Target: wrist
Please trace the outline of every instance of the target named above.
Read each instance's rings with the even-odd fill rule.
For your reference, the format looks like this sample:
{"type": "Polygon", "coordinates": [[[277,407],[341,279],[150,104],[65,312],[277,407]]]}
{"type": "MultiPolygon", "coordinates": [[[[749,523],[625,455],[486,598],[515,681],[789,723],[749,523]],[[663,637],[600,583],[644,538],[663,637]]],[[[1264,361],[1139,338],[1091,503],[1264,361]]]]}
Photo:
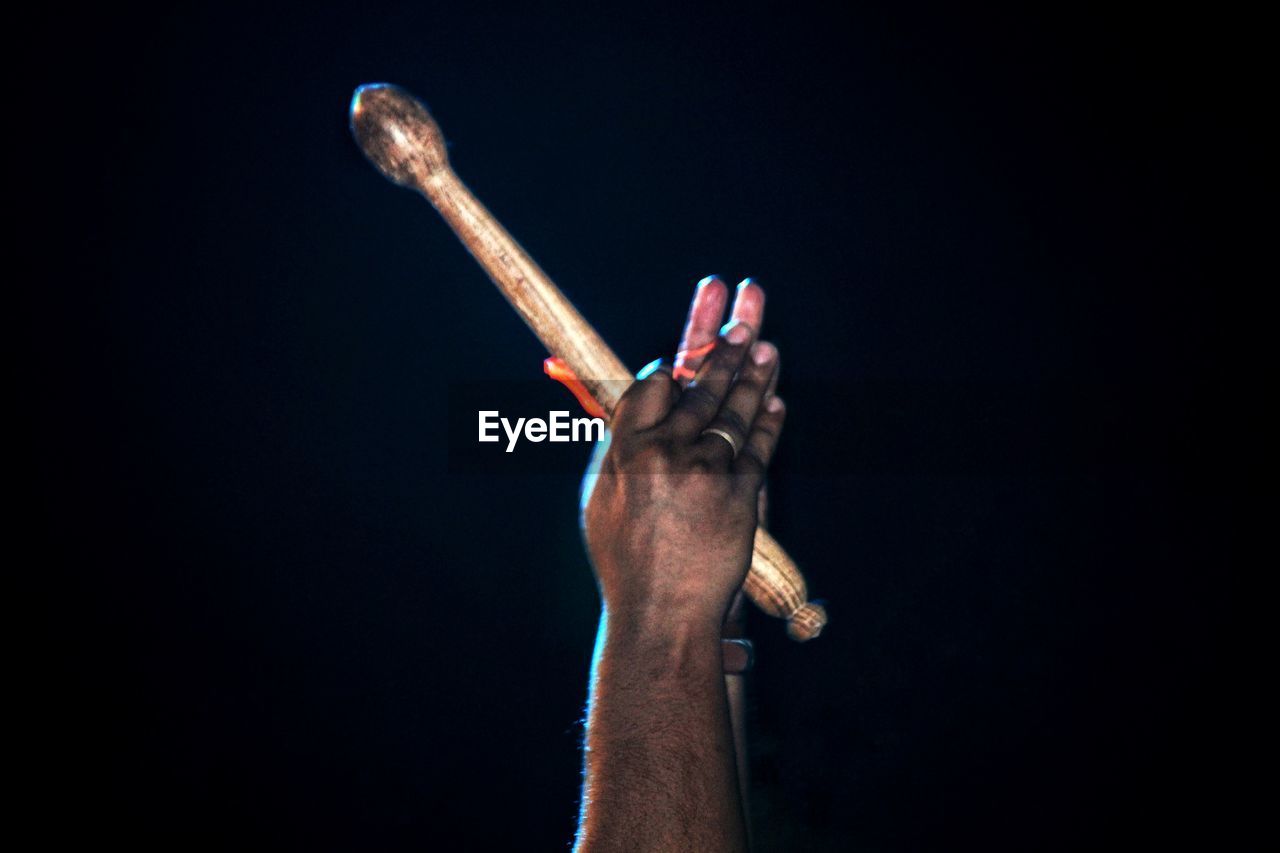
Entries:
{"type": "Polygon", "coordinates": [[[687,638],[721,635],[728,607],[711,602],[694,601],[689,595],[679,601],[655,596],[639,596],[631,598],[613,596],[605,598],[602,604],[602,615],[607,616],[613,628],[629,636],[687,638]]]}
{"type": "Polygon", "coordinates": [[[721,623],[709,614],[676,613],[646,608],[619,608],[606,605],[602,611],[602,637],[609,648],[618,653],[640,656],[652,661],[661,661],[674,668],[682,668],[692,661],[716,660],[718,666],[721,638],[721,623]]]}
{"type": "Polygon", "coordinates": [[[720,590],[709,580],[715,576],[714,567],[706,567],[705,571],[670,572],[647,566],[639,567],[625,565],[602,567],[597,573],[601,580],[602,607],[615,617],[630,625],[665,633],[708,627],[719,633],[724,624],[739,585],[720,590]],[[617,583],[624,578],[627,583],[617,583]]]}

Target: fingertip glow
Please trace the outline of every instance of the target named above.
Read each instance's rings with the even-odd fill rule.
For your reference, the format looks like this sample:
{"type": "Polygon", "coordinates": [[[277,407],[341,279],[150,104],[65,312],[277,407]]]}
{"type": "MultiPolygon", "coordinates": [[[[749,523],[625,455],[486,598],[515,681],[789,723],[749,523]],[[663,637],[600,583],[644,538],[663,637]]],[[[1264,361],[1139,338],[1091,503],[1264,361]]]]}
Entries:
{"type": "Polygon", "coordinates": [[[636,375],[637,380],[642,380],[646,379],[659,369],[662,365],[662,359],[660,358],[652,361],[643,367],[636,375]]]}

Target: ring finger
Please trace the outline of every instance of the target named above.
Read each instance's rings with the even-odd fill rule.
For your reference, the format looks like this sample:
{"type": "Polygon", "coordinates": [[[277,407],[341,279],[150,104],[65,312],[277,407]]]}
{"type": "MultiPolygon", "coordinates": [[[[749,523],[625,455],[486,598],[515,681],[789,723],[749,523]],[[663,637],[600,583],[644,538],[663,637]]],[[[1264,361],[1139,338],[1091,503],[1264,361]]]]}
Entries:
{"type": "Polygon", "coordinates": [[[745,446],[760,407],[774,380],[778,361],[778,349],[770,342],[757,342],[752,345],[744,362],[718,413],[701,433],[695,445],[701,453],[726,464],[732,461],[745,446]]]}

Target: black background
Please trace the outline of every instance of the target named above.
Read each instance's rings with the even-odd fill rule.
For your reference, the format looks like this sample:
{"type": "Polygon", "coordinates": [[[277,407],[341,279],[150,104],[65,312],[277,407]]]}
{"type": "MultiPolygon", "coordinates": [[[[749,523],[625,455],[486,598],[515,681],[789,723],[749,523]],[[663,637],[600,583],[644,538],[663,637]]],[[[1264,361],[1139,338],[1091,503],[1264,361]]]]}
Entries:
{"type": "Polygon", "coordinates": [[[1037,849],[1188,840],[1222,842],[1231,788],[1222,655],[1231,606],[1230,495],[1207,477],[1218,465],[1219,306],[1211,278],[1227,49],[1213,21],[1071,4],[1032,13],[898,3],[816,11],[798,5],[508,9],[418,3],[382,9],[115,11],[59,22],[41,97],[21,107],[24,130],[48,143],[32,170],[65,182],[22,367],[32,382],[35,568],[52,582],[52,640],[70,667],[49,674],[46,758],[33,782],[59,809],[50,833],[92,828],[141,846],[564,849],[576,821],[582,705],[597,601],[575,524],[577,478],[588,448],[569,447],[568,465],[450,467],[448,389],[491,380],[522,384],[538,409],[565,408],[565,392],[539,376],[542,351],[427,203],[379,178],[349,139],[345,109],[356,84],[391,80],[423,96],[447,135],[455,168],[632,366],[673,349],[693,282],[709,273],[759,277],[770,295],[766,335],[782,347],[790,422],[773,479],[773,526],[833,614],[829,632],[808,646],[788,642],[779,623],[753,613],[752,756],[756,837],[764,850],[1037,849]]]}

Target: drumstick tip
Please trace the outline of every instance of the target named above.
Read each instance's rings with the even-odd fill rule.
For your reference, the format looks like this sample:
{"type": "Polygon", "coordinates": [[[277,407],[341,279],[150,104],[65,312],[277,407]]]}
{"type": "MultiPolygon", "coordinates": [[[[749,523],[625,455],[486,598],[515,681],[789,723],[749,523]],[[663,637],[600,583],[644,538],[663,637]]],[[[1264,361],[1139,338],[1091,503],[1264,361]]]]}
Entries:
{"type": "Polygon", "coordinates": [[[827,622],[828,616],[825,608],[820,602],[807,602],[800,607],[788,617],[787,632],[792,639],[802,642],[815,638],[821,633],[827,622]]]}
{"type": "Polygon", "coordinates": [[[447,154],[440,130],[424,106],[414,97],[399,87],[385,83],[371,83],[357,87],[351,100],[349,116],[352,133],[361,149],[380,172],[396,184],[420,189],[431,174],[447,167],[447,154]]]}

